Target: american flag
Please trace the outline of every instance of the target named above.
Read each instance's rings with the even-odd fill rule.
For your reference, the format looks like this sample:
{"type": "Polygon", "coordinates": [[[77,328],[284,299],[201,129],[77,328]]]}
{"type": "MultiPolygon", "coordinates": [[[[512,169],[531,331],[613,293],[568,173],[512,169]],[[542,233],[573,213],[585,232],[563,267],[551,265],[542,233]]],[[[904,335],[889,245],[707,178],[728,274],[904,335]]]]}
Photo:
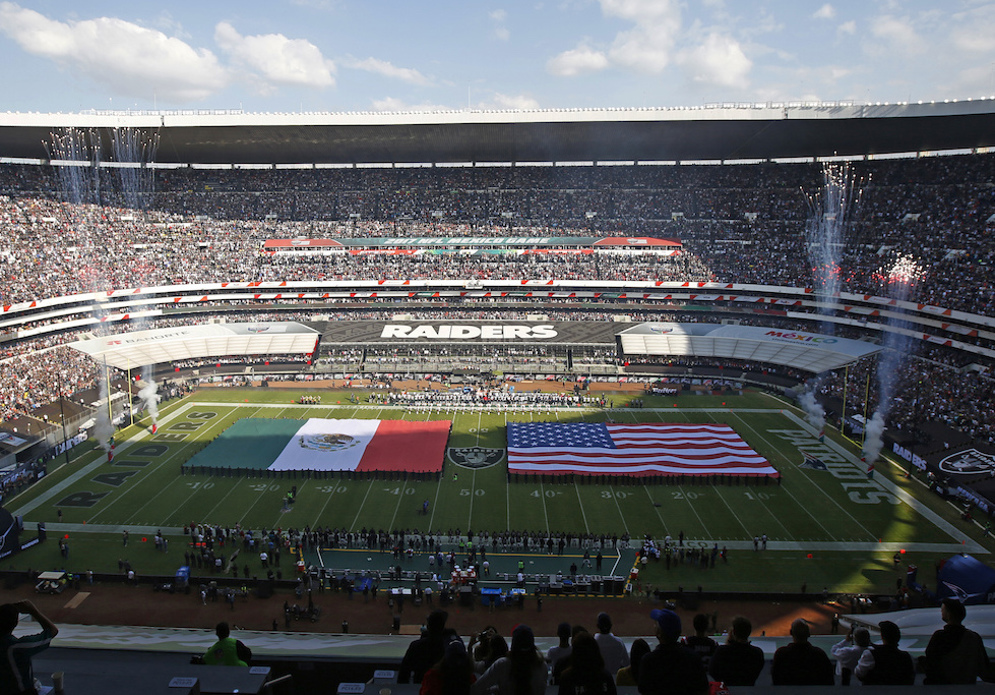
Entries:
{"type": "Polygon", "coordinates": [[[508,423],[508,456],[510,473],[520,473],[640,476],[657,475],[691,475],[778,476],[778,472],[761,456],[749,447],[730,426],[722,424],[658,424],[648,423],[626,424],[578,423],[508,423]]]}

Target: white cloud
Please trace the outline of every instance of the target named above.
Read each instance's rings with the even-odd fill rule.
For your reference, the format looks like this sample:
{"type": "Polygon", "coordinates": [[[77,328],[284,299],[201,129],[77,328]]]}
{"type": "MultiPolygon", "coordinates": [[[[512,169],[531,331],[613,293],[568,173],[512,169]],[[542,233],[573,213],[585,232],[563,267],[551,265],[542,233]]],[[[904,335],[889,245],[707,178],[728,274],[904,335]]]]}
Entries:
{"type": "Polygon", "coordinates": [[[703,43],[680,56],[680,63],[692,81],[701,84],[732,88],[743,88],[748,86],[748,78],[752,65],[737,41],[730,37],[713,33],[708,35],[703,43]]]}
{"type": "Polygon", "coordinates": [[[631,30],[618,32],[608,53],[613,63],[647,73],[659,73],[670,63],[673,49],[681,28],[680,7],[671,0],[600,0],[604,14],[635,22],[635,26],[631,30]]]}
{"type": "Polygon", "coordinates": [[[348,63],[349,67],[381,75],[393,79],[397,79],[414,85],[427,86],[432,83],[429,79],[415,69],[398,67],[389,62],[371,57],[363,60],[348,63]]]}
{"type": "Polygon", "coordinates": [[[155,94],[160,100],[186,102],[204,99],[224,88],[229,81],[228,73],[211,51],[192,47],[180,39],[120,19],[104,17],[67,23],[51,20],[39,13],[10,2],[2,2],[0,6],[0,30],[27,52],[51,60],[68,67],[83,77],[108,87],[116,94],[148,98],[155,94]]]}
{"type": "Polygon", "coordinates": [[[671,0],[599,0],[604,14],[632,21],[638,24],[650,24],[669,19],[680,12],[677,4],[671,0]]]}
{"type": "Polygon", "coordinates": [[[604,53],[590,48],[582,44],[576,48],[564,52],[550,59],[547,63],[546,68],[549,73],[557,76],[570,77],[582,74],[601,71],[609,66],[609,61],[604,53]]]}
{"type": "Polygon", "coordinates": [[[539,108],[539,102],[535,99],[526,95],[509,95],[496,93],[489,99],[481,101],[478,107],[482,109],[495,110],[533,110],[539,108]]]}
{"type": "Polygon", "coordinates": [[[215,28],[215,40],[221,49],[232,58],[233,62],[247,70],[260,81],[257,86],[265,92],[278,85],[290,85],[320,88],[334,86],[335,65],[332,60],[325,59],[317,47],[305,39],[290,39],[281,34],[271,34],[243,36],[228,22],[219,22],[215,28]]]}
{"type": "Polygon", "coordinates": [[[886,44],[888,49],[906,53],[917,53],[925,48],[923,41],[909,20],[891,15],[885,15],[872,19],[870,24],[871,34],[880,41],[886,44]]]}
{"type": "Polygon", "coordinates": [[[392,112],[447,112],[456,110],[452,106],[427,103],[417,104],[410,104],[394,97],[387,97],[377,100],[373,100],[372,104],[375,111],[392,112]]]}
{"type": "Polygon", "coordinates": [[[812,16],[815,19],[827,19],[825,20],[833,19],[836,15],[836,9],[831,4],[827,3],[819,8],[812,16]]]}
{"type": "Polygon", "coordinates": [[[984,12],[980,7],[979,10],[954,17],[957,21],[950,29],[951,41],[956,48],[973,53],[985,53],[995,50],[995,8],[984,8],[984,12]]]}
{"type": "Polygon", "coordinates": [[[837,30],[838,34],[855,35],[857,28],[855,20],[851,20],[838,25],[837,30]]]}
{"type": "Polygon", "coordinates": [[[508,41],[510,38],[510,30],[504,25],[507,18],[507,12],[501,8],[488,13],[489,18],[494,25],[494,34],[496,38],[502,41],[508,41]]]}

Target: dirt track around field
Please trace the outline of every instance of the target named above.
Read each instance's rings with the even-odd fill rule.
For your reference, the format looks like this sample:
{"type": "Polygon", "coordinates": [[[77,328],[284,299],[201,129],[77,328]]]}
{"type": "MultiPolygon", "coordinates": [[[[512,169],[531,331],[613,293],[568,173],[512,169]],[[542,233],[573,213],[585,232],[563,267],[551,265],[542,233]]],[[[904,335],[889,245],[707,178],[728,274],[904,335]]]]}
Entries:
{"type": "MultiPolygon", "coordinates": [[[[279,630],[285,629],[283,602],[307,606],[307,597],[299,601],[291,591],[279,591],[268,599],[237,599],[233,609],[222,600],[202,604],[199,592],[171,594],[153,591],[152,585],[88,584],[84,582],[79,591],[70,588],[60,595],[36,595],[30,582],[4,593],[4,601],[30,599],[57,624],[124,625],[159,627],[183,627],[211,629],[222,619],[248,630],[271,630],[275,619],[279,630]]],[[[538,635],[553,636],[560,621],[595,629],[596,615],[602,611],[609,612],[614,622],[614,633],[623,636],[645,636],[653,632],[648,612],[661,604],[642,598],[589,598],[545,596],[540,611],[535,598],[530,597],[521,609],[513,606],[493,611],[480,605],[470,606],[449,605],[449,625],[463,634],[472,634],[491,624],[507,636],[518,623],[528,623],[538,635]]],[[[695,613],[716,614],[718,631],[726,629],[734,615],[746,615],[754,624],[754,635],[787,635],[791,621],[801,616],[812,623],[813,634],[828,634],[833,612],[840,609],[815,602],[787,602],[705,601],[694,611],[677,609],[687,630],[695,613]]],[[[298,632],[340,632],[343,620],[348,622],[351,634],[391,634],[396,608],[389,608],[385,594],[366,603],[360,593],[349,600],[345,594],[328,590],[313,595],[314,603],[322,608],[322,618],[317,622],[293,621],[288,629],[298,632]]],[[[420,626],[433,606],[405,606],[400,614],[402,626],[420,626]]]]}

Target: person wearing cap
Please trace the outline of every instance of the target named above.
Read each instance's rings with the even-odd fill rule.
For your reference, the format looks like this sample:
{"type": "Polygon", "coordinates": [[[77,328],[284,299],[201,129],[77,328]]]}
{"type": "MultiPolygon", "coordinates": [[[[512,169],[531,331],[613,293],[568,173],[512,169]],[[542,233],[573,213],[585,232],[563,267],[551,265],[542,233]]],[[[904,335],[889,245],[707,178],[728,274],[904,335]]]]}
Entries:
{"type": "Polygon", "coordinates": [[[421,683],[419,695],[469,695],[471,686],[476,679],[473,667],[473,662],[461,640],[453,640],[446,645],[443,658],[425,673],[421,683]]]}
{"type": "Polygon", "coordinates": [[[605,611],[598,614],[596,622],[598,631],[594,638],[600,649],[601,655],[605,663],[605,668],[614,675],[620,669],[629,665],[629,659],[628,652],[623,641],[611,632],[613,624],[609,615],[605,611]]]}
{"type": "Polygon", "coordinates": [[[964,627],[962,623],[966,616],[966,607],[956,599],[947,597],[941,601],[941,616],[945,626],[933,634],[919,663],[920,668],[925,674],[924,684],[974,684],[979,677],[988,680],[992,677],[987,653],[981,638],[977,633],[964,627]]]}
{"type": "Polygon", "coordinates": [[[490,666],[471,687],[471,695],[479,695],[494,690],[502,695],[545,695],[548,668],[542,654],[536,649],[534,633],[529,626],[520,624],[514,629],[508,655],[499,659],[490,666]]]}
{"type": "Polygon", "coordinates": [[[398,675],[398,683],[420,683],[426,671],[443,658],[447,644],[454,640],[461,640],[455,631],[445,627],[449,614],[443,610],[434,610],[429,615],[426,621],[426,629],[422,636],[410,644],[402,660],[398,675]]]}
{"type": "Polygon", "coordinates": [[[911,655],[907,652],[899,649],[901,634],[899,626],[891,621],[882,621],[879,625],[882,645],[873,645],[862,653],[854,672],[863,685],[913,685],[915,681],[915,667],[911,655]]]}
{"type": "Polygon", "coordinates": [[[809,643],[810,629],[807,621],[799,618],[792,622],[790,630],[792,642],[777,649],[772,660],[771,677],[773,685],[835,685],[835,677],[833,664],[822,649],[809,643]]]}
{"type": "Polygon", "coordinates": [[[729,686],[754,686],[765,664],[765,657],[762,649],[750,643],[749,637],[752,631],[752,623],[742,615],[733,618],[730,632],[726,643],[717,647],[709,663],[708,671],[712,678],[729,686]]]}
{"type": "Polygon", "coordinates": [[[681,620],[677,614],[667,609],[655,609],[649,615],[656,625],[656,633],[659,643],[653,651],[643,657],[639,665],[638,690],[642,695],[706,695],[709,690],[708,678],[702,661],[694,652],[678,641],[681,633],[681,620]]]}

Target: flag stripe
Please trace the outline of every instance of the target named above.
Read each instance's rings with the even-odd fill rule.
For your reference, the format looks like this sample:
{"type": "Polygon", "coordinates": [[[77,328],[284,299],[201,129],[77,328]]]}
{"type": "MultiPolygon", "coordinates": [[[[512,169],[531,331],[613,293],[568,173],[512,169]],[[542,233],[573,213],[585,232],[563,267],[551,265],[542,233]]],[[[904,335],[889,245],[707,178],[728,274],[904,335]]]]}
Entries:
{"type": "Polygon", "coordinates": [[[392,420],[381,421],[372,440],[367,446],[357,467],[356,471],[389,471],[430,472],[441,471],[450,430],[451,421],[416,421],[392,420]]]}
{"type": "Polygon", "coordinates": [[[728,425],[648,424],[606,425],[594,423],[508,423],[509,472],[516,473],[611,475],[670,474],[687,475],[745,475],[758,476],[779,475],[768,461],[750,448],[728,425]]]}

